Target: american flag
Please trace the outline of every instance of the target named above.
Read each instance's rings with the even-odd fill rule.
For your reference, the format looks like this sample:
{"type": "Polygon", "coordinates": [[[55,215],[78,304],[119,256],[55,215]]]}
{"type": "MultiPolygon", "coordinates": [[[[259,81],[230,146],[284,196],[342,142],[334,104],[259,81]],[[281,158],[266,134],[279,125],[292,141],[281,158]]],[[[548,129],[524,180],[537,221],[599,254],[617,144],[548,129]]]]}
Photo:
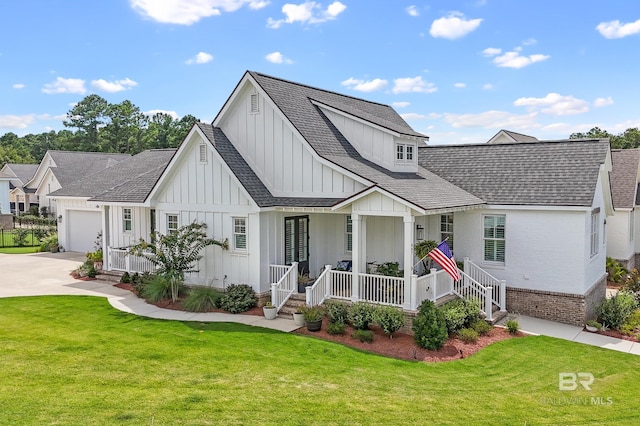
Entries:
{"type": "Polygon", "coordinates": [[[429,258],[430,257],[439,265],[456,281],[460,280],[460,275],[458,270],[457,265],[449,248],[445,240],[440,243],[437,247],[428,253],[429,258]]]}

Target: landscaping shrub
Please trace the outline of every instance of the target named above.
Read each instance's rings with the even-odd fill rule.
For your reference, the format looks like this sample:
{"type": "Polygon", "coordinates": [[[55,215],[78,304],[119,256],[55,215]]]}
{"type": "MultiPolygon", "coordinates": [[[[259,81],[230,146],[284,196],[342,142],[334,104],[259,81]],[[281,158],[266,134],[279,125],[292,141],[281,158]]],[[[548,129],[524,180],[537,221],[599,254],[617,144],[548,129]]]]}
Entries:
{"type": "Polygon", "coordinates": [[[183,305],[185,310],[193,312],[205,312],[209,311],[217,306],[219,300],[222,296],[221,292],[212,287],[206,286],[198,286],[190,289],[183,305]]]}
{"type": "MultiPolygon", "coordinates": [[[[156,274],[149,277],[144,286],[141,296],[146,300],[152,303],[154,303],[171,297],[171,282],[165,275],[156,274]]],[[[131,281],[127,273],[128,279],[127,283],[131,281]]],[[[121,281],[124,282],[124,274],[121,281]]]]}
{"type": "Polygon", "coordinates": [[[138,295],[142,295],[144,293],[146,285],[152,278],[156,274],[150,275],[149,273],[145,273],[141,275],[136,275],[137,279],[133,279],[133,277],[132,276],[131,282],[133,286],[133,288],[138,295]]]}
{"type": "Polygon", "coordinates": [[[228,286],[226,290],[220,298],[219,300],[218,307],[230,313],[239,313],[244,312],[257,305],[257,300],[254,292],[251,286],[244,284],[233,284],[228,286]]]}
{"type": "Polygon", "coordinates": [[[51,251],[51,249],[58,246],[58,237],[57,233],[53,233],[41,239],[40,251],[44,251],[47,252],[51,251]]]}
{"type": "Polygon", "coordinates": [[[349,321],[349,313],[350,307],[347,303],[336,301],[327,301],[325,304],[325,311],[330,324],[338,323],[345,324],[349,321]]]}
{"type": "Polygon", "coordinates": [[[634,268],[629,275],[621,287],[621,291],[625,291],[631,293],[634,297],[637,303],[640,304],[640,272],[634,268]]]}
{"type": "Polygon", "coordinates": [[[448,336],[446,325],[442,312],[436,308],[433,302],[429,301],[425,301],[419,306],[419,311],[413,322],[412,329],[414,333],[414,340],[419,347],[431,350],[436,350],[442,347],[446,341],[448,336]]]}
{"type": "Polygon", "coordinates": [[[636,335],[639,330],[640,332],[640,310],[635,310],[620,327],[620,333],[627,335],[632,336],[636,335]]]}
{"type": "Polygon", "coordinates": [[[473,343],[477,342],[479,334],[478,332],[472,329],[468,328],[464,328],[458,331],[458,337],[465,343],[473,343]]]}
{"type": "Polygon", "coordinates": [[[474,330],[480,335],[485,335],[489,333],[493,328],[490,324],[485,321],[481,319],[477,319],[470,324],[470,328],[474,330]]]}
{"type": "Polygon", "coordinates": [[[346,331],[346,327],[345,323],[339,322],[331,322],[333,323],[329,323],[326,329],[327,333],[331,335],[344,335],[346,331]]]}
{"type": "Polygon", "coordinates": [[[131,277],[129,273],[128,272],[124,272],[120,279],[120,282],[123,283],[131,283],[131,277]]]}
{"type": "Polygon", "coordinates": [[[366,302],[357,302],[350,307],[349,314],[349,320],[352,326],[357,329],[362,330],[366,330],[369,328],[369,324],[373,322],[373,315],[374,307],[366,302]]]}
{"type": "Polygon", "coordinates": [[[22,247],[27,245],[27,238],[29,233],[30,233],[29,229],[23,228],[15,228],[13,232],[13,236],[14,244],[15,246],[22,247]]]}
{"type": "Polygon", "coordinates": [[[93,278],[95,277],[97,273],[93,265],[93,261],[86,261],[82,264],[77,268],[76,267],[75,273],[80,277],[89,277],[93,278]]]}
{"type": "Polygon", "coordinates": [[[360,329],[356,329],[352,335],[353,338],[358,340],[361,342],[366,343],[370,343],[373,341],[374,335],[373,331],[369,330],[360,329]]]}
{"type": "Polygon", "coordinates": [[[637,303],[634,297],[631,293],[624,291],[620,291],[614,296],[604,300],[597,310],[599,321],[610,328],[617,329],[627,320],[637,307],[637,303]]]}
{"type": "Polygon", "coordinates": [[[616,283],[620,283],[624,281],[629,271],[620,263],[611,257],[606,257],[606,268],[608,275],[609,281],[616,283]]]}
{"type": "Polygon", "coordinates": [[[519,325],[518,321],[511,319],[506,322],[506,327],[509,333],[512,334],[517,334],[519,330],[519,325]]]}
{"type": "Polygon", "coordinates": [[[376,271],[377,274],[386,276],[397,277],[401,277],[404,275],[404,271],[399,269],[399,262],[386,262],[377,266],[376,271]]]}
{"type": "Polygon", "coordinates": [[[397,331],[404,326],[406,322],[406,318],[402,310],[391,306],[377,306],[373,313],[373,322],[381,328],[385,334],[392,338],[393,333],[397,331]]]}
{"type": "Polygon", "coordinates": [[[448,333],[453,334],[459,330],[470,325],[474,321],[478,318],[480,311],[479,305],[475,302],[467,299],[458,299],[446,303],[438,308],[443,313],[448,333]]]}

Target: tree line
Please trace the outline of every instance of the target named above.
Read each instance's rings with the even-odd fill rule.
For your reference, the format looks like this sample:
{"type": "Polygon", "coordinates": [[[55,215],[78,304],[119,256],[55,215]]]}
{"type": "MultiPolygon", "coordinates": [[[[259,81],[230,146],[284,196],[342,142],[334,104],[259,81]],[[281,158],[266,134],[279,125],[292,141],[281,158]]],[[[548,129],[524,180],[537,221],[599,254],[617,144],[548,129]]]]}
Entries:
{"type": "Polygon", "coordinates": [[[631,149],[640,147],[640,130],[637,128],[628,128],[623,132],[616,135],[610,133],[597,127],[595,127],[584,133],[574,133],[570,135],[570,139],[595,138],[610,138],[610,145],[612,149],[631,149]]]}
{"type": "Polygon", "coordinates": [[[7,163],[39,163],[48,150],[125,153],[135,154],[148,149],[169,148],[178,146],[198,119],[190,114],[176,120],[171,115],[161,112],[148,116],[129,100],[125,100],[120,103],[112,104],[95,93],[87,96],[67,112],[63,125],[69,129],[45,132],[40,134],[28,134],[21,137],[11,132],[0,136],[0,168],[7,163]]]}

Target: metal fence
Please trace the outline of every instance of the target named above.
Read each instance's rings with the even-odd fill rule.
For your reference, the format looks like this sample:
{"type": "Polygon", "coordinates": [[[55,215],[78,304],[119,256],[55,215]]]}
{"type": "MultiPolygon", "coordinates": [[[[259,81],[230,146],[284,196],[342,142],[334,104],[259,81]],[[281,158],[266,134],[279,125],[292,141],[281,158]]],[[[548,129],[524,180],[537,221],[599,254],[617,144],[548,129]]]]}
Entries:
{"type": "Polygon", "coordinates": [[[37,246],[41,245],[40,238],[46,236],[46,230],[39,228],[16,228],[12,230],[8,230],[0,229],[0,248],[11,247],[28,247],[37,246]]]}

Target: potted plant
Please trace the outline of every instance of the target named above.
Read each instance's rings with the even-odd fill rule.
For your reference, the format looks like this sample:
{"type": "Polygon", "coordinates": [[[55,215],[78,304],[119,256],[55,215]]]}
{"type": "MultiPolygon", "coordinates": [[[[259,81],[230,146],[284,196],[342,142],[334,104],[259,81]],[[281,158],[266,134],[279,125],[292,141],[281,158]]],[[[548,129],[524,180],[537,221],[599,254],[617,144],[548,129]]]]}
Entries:
{"type": "Polygon", "coordinates": [[[271,320],[275,319],[277,315],[277,310],[275,306],[270,303],[272,302],[267,302],[263,307],[263,312],[266,319],[271,320]]]}
{"type": "Polygon", "coordinates": [[[317,305],[315,306],[304,306],[301,308],[306,326],[309,331],[319,331],[321,328],[324,315],[324,310],[322,306],[317,305]]]}
{"type": "Polygon", "coordinates": [[[305,305],[299,305],[293,315],[293,319],[295,324],[299,326],[303,326],[305,325],[305,321],[303,311],[303,309],[305,305]]]}
{"type": "Polygon", "coordinates": [[[589,320],[586,324],[585,328],[586,328],[587,331],[594,332],[600,331],[602,328],[602,324],[601,324],[595,320],[589,320]]]}
{"type": "Polygon", "coordinates": [[[308,273],[304,274],[299,274],[298,277],[298,293],[305,293],[306,291],[306,287],[313,284],[314,280],[314,279],[309,277],[308,273]]]}

